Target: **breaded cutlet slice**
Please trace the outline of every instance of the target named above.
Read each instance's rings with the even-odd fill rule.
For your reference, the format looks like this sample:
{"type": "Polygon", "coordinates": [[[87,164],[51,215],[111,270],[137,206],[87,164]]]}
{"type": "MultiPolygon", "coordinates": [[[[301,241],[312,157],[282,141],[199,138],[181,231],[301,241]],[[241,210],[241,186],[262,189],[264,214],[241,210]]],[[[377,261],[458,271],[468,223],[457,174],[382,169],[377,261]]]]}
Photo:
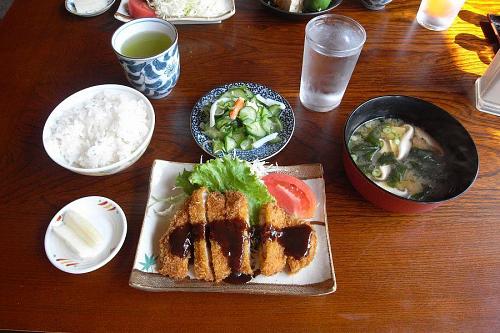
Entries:
{"type": "Polygon", "coordinates": [[[302,268],[307,266],[314,258],[316,252],[317,242],[317,237],[315,232],[308,222],[292,217],[274,203],[267,203],[261,208],[260,217],[260,224],[262,228],[273,228],[277,230],[304,224],[310,226],[312,231],[310,238],[310,246],[305,256],[300,259],[295,259],[294,257],[286,255],[284,247],[275,239],[263,239],[261,245],[259,253],[261,273],[264,275],[273,275],[283,270],[288,263],[291,274],[298,272],[302,268]]]}
{"type": "Polygon", "coordinates": [[[210,252],[207,246],[207,242],[205,237],[207,220],[206,215],[206,201],[208,196],[208,192],[206,188],[203,187],[196,190],[192,194],[188,209],[190,222],[193,227],[193,233],[201,232],[200,236],[194,238],[194,273],[196,278],[207,281],[213,281],[214,278],[210,263],[210,252]]]}
{"type": "Polygon", "coordinates": [[[250,249],[249,224],[249,209],[248,202],[246,197],[243,193],[239,192],[230,191],[225,193],[226,199],[226,217],[230,223],[232,220],[243,220],[246,224],[245,230],[243,232],[243,247],[241,261],[240,273],[249,275],[253,274],[251,266],[250,258],[251,254],[250,249]]]}
{"type": "MultiPolygon", "coordinates": [[[[226,198],[221,192],[209,192],[206,203],[206,214],[208,222],[212,223],[220,221],[225,221],[226,217],[225,213],[226,209],[226,198]]],[[[230,274],[231,270],[220,246],[217,241],[210,237],[212,259],[215,281],[220,281],[230,274]]]]}
{"type": "MultiPolygon", "coordinates": [[[[250,259],[250,240],[248,234],[248,226],[249,216],[248,203],[245,196],[241,193],[237,192],[228,192],[224,195],[217,192],[211,192],[208,197],[207,202],[207,217],[210,224],[211,222],[210,238],[212,257],[212,261],[215,278],[217,282],[221,281],[230,275],[232,271],[231,263],[236,260],[239,266],[239,272],[245,274],[252,274],[250,259]],[[233,257],[229,257],[224,254],[224,249],[215,238],[216,238],[214,227],[221,227],[221,223],[233,223],[235,228],[228,227],[224,232],[234,232],[235,236],[240,228],[239,221],[245,222],[242,238],[241,258],[234,257],[235,251],[230,251],[233,257]]],[[[224,235],[226,246],[234,246],[238,244],[231,244],[235,239],[229,235],[224,235]]]]}
{"type": "Polygon", "coordinates": [[[163,275],[169,276],[175,279],[184,279],[188,274],[188,268],[190,253],[185,257],[179,257],[171,252],[170,243],[170,236],[174,231],[175,229],[189,224],[188,207],[189,198],[183,205],[174,215],[167,230],[160,240],[159,273],[163,275]]]}
{"type": "MultiPolygon", "coordinates": [[[[259,258],[261,274],[268,276],[273,275],[283,270],[286,265],[286,257],[284,253],[284,247],[279,244],[276,240],[272,240],[266,237],[268,239],[261,239],[261,245],[259,249],[259,258]]],[[[287,226],[287,222],[285,212],[276,205],[274,202],[264,204],[261,208],[259,223],[262,231],[270,228],[280,229],[287,226]]]]}
{"type": "Polygon", "coordinates": [[[293,274],[297,272],[311,263],[315,256],[317,245],[317,237],[316,233],[309,223],[302,220],[296,219],[291,219],[289,222],[289,226],[292,226],[301,224],[305,224],[310,226],[312,231],[310,238],[310,246],[306,255],[300,259],[296,259],[291,256],[287,256],[287,263],[290,269],[290,273],[293,274]]]}

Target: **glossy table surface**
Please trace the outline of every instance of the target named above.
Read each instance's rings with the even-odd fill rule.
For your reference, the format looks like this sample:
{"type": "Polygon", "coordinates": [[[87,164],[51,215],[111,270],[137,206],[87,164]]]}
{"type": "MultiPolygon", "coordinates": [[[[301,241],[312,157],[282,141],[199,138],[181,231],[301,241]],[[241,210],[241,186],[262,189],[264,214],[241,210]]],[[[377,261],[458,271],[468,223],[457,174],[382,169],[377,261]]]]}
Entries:
{"type": "Polygon", "coordinates": [[[419,1],[394,1],[381,11],[368,11],[358,1],[346,0],[332,12],[356,18],[367,30],[367,40],[340,107],[330,113],[315,113],[303,109],[298,98],[305,21],[290,21],[267,10],[257,1],[237,0],[235,16],[218,25],[178,25],[182,75],[170,97],[152,102],[156,112],[156,129],[150,145],[142,159],[122,173],[104,177],[90,177],[74,174],[53,163],[42,148],[42,127],[51,110],[66,97],[82,88],[105,83],[128,84],[110,44],[111,35],[122,23],[112,17],[118,3],[102,16],[91,18],[74,17],[65,10],[63,1],[17,0],[0,23],[0,150],[0,261],[4,266],[0,275],[0,328],[60,331],[226,330],[273,331],[494,331],[500,331],[500,207],[498,203],[500,183],[500,118],[477,111],[474,106],[474,82],[486,69],[494,54],[479,25],[488,12],[500,12],[499,1],[468,0],[451,29],[438,33],[421,28],[415,21],[419,1]],[[321,162],[325,171],[328,220],[338,288],[334,294],[317,297],[262,296],[209,293],[147,293],[127,286],[147,200],[149,172],[155,159],[197,163],[202,153],[190,135],[189,113],[199,97],[217,85],[241,80],[263,83],[280,92],[293,106],[296,118],[296,130],[287,148],[269,161],[284,165],[321,162]],[[463,195],[427,214],[405,215],[384,212],[364,200],[348,182],[341,163],[342,131],[347,115],[358,105],[369,98],[390,94],[401,94],[423,98],[445,109],[463,124],[476,142],[480,159],[479,175],[473,187],[463,195]],[[43,245],[44,234],[51,217],[68,202],[87,195],[101,195],[114,199],[124,210],[128,220],[128,235],[118,255],[102,269],[83,275],[71,275],[55,269],[46,258],[43,245]]]}

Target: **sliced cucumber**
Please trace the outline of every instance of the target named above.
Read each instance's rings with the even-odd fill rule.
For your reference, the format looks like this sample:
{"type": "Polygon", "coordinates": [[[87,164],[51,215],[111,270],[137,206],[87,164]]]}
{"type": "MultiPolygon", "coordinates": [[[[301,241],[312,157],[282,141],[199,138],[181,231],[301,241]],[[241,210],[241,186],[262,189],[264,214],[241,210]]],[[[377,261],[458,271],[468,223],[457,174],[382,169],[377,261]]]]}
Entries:
{"type": "Polygon", "coordinates": [[[224,145],[222,141],[218,140],[214,140],[213,143],[213,152],[216,153],[224,151],[224,145]]]}
{"type": "Polygon", "coordinates": [[[268,106],[270,107],[268,108],[272,115],[273,116],[279,116],[281,112],[281,109],[279,105],[275,104],[275,105],[268,106]]]}
{"type": "Polygon", "coordinates": [[[244,91],[248,99],[251,99],[255,97],[255,95],[248,87],[244,86],[242,86],[242,88],[244,91]]]}
{"type": "Polygon", "coordinates": [[[240,144],[240,148],[243,150],[247,150],[252,149],[252,140],[248,139],[243,140],[240,144]]]}
{"type": "Polygon", "coordinates": [[[247,94],[246,94],[244,89],[240,87],[236,88],[234,88],[229,90],[229,91],[233,97],[241,97],[245,99],[247,98],[247,94]]]}
{"type": "Polygon", "coordinates": [[[250,99],[252,100],[247,100],[246,102],[246,106],[248,106],[254,108],[254,110],[258,110],[258,106],[257,101],[255,98],[250,99]]]}
{"type": "Polygon", "coordinates": [[[257,116],[257,113],[255,109],[249,106],[246,106],[241,109],[238,115],[238,118],[245,124],[249,123],[254,122],[257,116]]]}
{"type": "Polygon", "coordinates": [[[218,119],[217,118],[215,125],[216,128],[220,130],[221,129],[226,126],[230,124],[233,121],[230,118],[222,117],[218,119]]]}
{"type": "Polygon", "coordinates": [[[253,122],[253,123],[246,125],[247,131],[251,134],[259,138],[264,136],[267,134],[265,130],[262,127],[259,122],[253,122]]]}
{"type": "Polygon", "coordinates": [[[280,143],[282,140],[283,139],[278,136],[272,140],[269,141],[269,143],[276,144],[276,143],[280,143]]]}
{"type": "Polygon", "coordinates": [[[225,151],[228,152],[229,152],[235,149],[237,145],[236,141],[231,137],[228,134],[225,138],[225,151]]]}
{"type": "Polygon", "coordinates": [[[283,126],[279,117],[271,117],[273,118],[269,118],[273,121],[274,126],[274,130],[277,132],[279,132],[283,130],[283,126]]]}
{"type": "Polygon", "coordinates": [[[212,127],[206,126],[203,132],[206,135],[210,138],[212,139],[216,139],[221,138],[222,134],[221,132],[214,127],[212,127]]]}
{"type": "Polygon", "coordinates": [[[259,111],[259,115],[261,119],[268,118],[272,116],[272,114],[267,107],[261,107],[259,111]]]}
{"type": "Polygon", "coordinates": [[[246,134],[244,133],[233,132],[231,137],[233,138],[236,143],[237,147],[238,146],[240,145],[242,141],[246,139],[246,134]]]}
{"type": "Polygon", "coordinates": [[[256,95],[252,92],[244,85],[240,86],[234,87],[222,94],[210,108],[209,117],[210,122],[202,125],[203,133],[213,140],[213,150],[217,153],[222,151],[228,153],[236,149],[248,150],[259,147],[267,143],[271,143],[280,142],[281,140],[277,135],[278,132],[282,131],[283,127],[279,117],[283,108],[282,103],[256,95]],[[229,114],[235,103],[238,98],[245,98],[245,105],[239,112],[235,120],[230,119],[229,114]]]}
{"type": "Polygon", "coordinates": [[[268,134],[275,132],[275,126],[273,121],[269,118],[265,118],[261,120],[260,123],[262,127],[266,132],[268,134]]]}

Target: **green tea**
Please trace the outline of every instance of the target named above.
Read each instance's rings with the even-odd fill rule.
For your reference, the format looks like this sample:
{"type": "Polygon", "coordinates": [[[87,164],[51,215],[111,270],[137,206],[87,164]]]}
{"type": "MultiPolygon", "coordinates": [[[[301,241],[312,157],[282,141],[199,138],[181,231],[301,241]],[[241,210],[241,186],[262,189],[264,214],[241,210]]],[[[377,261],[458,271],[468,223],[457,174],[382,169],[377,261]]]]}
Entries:
{"type": "Polygon", "coordinates": [[[128,38],[123,44],[121,48],[121,54],[128,57],[133,58],[146,58],[151,57],[157,55],[161,53],[167,49],[172,45],[172,41],[170,37],[163,33],[155,31],[146,31],[134,35],[128,38]]]}

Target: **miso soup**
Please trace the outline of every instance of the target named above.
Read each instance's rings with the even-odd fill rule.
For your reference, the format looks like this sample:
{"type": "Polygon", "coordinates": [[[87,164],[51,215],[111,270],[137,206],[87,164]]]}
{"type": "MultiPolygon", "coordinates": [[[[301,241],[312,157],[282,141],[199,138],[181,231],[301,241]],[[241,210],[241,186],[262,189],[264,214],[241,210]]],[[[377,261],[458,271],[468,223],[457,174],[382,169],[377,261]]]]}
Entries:
{"type": "Polygon", "coordinates": [[[431,200],[445,196],[447,178],[444,149],[427,133],[422,129],[398,119],[386,118],[378,118],[367,122],[358,127],[351,136],[348,143],[348,148],[352,158],[360,170],[376,184],[388,191],[399,196],[420,201],[431,200]]]}

